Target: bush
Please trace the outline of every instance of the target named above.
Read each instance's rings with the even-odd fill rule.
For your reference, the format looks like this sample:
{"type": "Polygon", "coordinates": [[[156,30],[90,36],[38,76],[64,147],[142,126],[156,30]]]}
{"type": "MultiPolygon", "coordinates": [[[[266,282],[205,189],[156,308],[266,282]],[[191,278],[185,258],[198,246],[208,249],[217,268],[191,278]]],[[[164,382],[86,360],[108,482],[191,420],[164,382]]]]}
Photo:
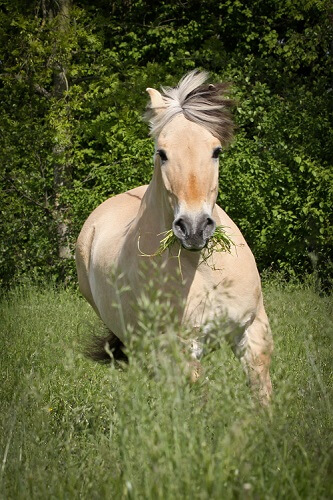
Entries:
{"type": "Polygon", "coordinates": [[[58,280],[74,280],[73,262],[66,262],[59,257],[59,247],[65,244],[72,249],[81,226],[92,209],[108,197],[149,181],[151,176],[153,145],[141,117],[147,101],[146,86],[174,85],[184,73],[196,67],[211,71],[212,80],[231,80],[238,103],[236,114],[238,129],[236,142],[222,157],[219,201],[240,227],[253,250],[261,270],[269,268],[283,270],[289,275],[301,276],[314,270],[328,285],[332,274],[332,226],[330,222],[332,191],[331,62],[330,42],[332,33],[329,5],[326,1],[290,2],[286,4],[257,0],[251,3],[239,1],[176,2],[151,4],[145,1],[112,3],[112,10],[103,2],[73,2],[67,25],[62,22],[61,10],[67,2],[61,0],[47,12],[38,1],[31,3],[4,1],[0,27],[0,75],[1,187],[3,194],[1,208],[1,284],[8,285],[30,271],[41,276],[49,275],[58,280]],[[66,226],[65,237],[60,235],[59,228],[62,223],[66,226]]]}

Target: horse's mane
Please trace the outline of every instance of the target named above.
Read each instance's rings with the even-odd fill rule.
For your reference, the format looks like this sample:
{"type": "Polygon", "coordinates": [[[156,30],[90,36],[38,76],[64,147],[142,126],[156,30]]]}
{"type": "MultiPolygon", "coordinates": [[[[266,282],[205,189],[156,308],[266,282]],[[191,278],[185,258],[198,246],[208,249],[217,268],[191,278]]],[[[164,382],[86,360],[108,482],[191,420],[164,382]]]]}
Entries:
{"type": "Polygon", "coordinates": [[[165,106],[156,108],[149,106],[145,116],[150,123],[151,127],[151,135],[157,137],[165,126],[173,118],[177,115],[182,113],[187,119],[196,123],[208,129],[213,135],[219,139],[222,145],[227,145],[232,140],[234,127],[230,111],[230,107],[235,103],[232,100],[226,97],[229,87],[229,83],[205,84],[208,77],[208,73],[195,70],[186,75],[181,79],[176,87],[162,87],[162,96],[165,106]],[[165,112],[157,112],[164,108],[165,112]]]}

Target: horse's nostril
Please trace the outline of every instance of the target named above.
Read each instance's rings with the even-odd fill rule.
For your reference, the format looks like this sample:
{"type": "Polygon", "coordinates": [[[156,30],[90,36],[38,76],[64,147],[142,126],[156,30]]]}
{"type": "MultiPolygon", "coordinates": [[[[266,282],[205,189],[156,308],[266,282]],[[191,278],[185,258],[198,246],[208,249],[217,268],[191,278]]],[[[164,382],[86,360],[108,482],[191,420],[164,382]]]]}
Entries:
{"type": "Polygon", "coordinates": [[[213,219],[209,217],[208,217],[206,221],[206,227],[210,228],[214,227],[215,223],[213,219]]]}
{"type": "Polygon", "coordinates": [[[174,222],[174,225],[176,229],[180,232],[182,236],[186,236],[187,232],[186,230],[186,226],[184,220],[181,218],[180,218],[174,222]]]}
{"type": "Polygon", "coordinates": [[[210,238],[213,234],[215,230],[216,224],[214,220],[210,217],[207,217],[204,222],[203,225],[203,235],[205,239],[206,239],[210,238]]]}

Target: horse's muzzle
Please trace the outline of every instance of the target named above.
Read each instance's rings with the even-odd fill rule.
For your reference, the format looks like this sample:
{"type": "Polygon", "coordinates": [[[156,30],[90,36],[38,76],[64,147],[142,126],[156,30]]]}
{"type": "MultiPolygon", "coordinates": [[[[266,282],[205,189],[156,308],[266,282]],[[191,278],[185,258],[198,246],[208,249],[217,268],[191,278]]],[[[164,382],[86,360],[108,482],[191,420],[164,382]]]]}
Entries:
{"type": "Polygon", "coordinates": [[[204,248],[207,242],[214,232],[216,227],[215,221],[210,217],[205,214],[204,215],[198,216],[193,219],[186,215],[183,215],[174,220],[172,229],[175,235],[180,241],[184,248],[191,251],[199,251],[204,248]]]}

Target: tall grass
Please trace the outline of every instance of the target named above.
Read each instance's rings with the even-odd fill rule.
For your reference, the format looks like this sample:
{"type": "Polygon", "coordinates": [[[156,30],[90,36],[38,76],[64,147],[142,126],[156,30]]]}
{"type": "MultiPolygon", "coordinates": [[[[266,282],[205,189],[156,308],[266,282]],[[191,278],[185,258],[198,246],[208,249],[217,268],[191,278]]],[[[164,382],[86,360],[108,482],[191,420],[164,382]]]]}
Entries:
{"type": "Polygon", "coordinates": [[[311,288],[284,286],[276,283],[265,286],[265,300],[275,338],[275,354],[272,366],[272,379],[275,393],[270,415],[255,405],[250,396],[240,364],[226,345],[203,359],[204,375],[192,386],[183,373],[181,356],[172,339],[173,322],[165,315],[165,305],[156,295],[153,305],[141,304],[140,340],[129,353],[129,366],[106,366],[94,364],[81,355],[83,339],[103,328],[86,302],[71,291],[28,287],[15,289],[1,302],[1,331],[0,496],[11,499],[38,498],[136,498],[153,499],[196,498],[200,499],[263,498],[332,498],[333,489],[332,302],[328,297],[319,297],[311,288]],[[160,342],[151,342],[152,338],[167,323],[167,333],[160,342]]]}

